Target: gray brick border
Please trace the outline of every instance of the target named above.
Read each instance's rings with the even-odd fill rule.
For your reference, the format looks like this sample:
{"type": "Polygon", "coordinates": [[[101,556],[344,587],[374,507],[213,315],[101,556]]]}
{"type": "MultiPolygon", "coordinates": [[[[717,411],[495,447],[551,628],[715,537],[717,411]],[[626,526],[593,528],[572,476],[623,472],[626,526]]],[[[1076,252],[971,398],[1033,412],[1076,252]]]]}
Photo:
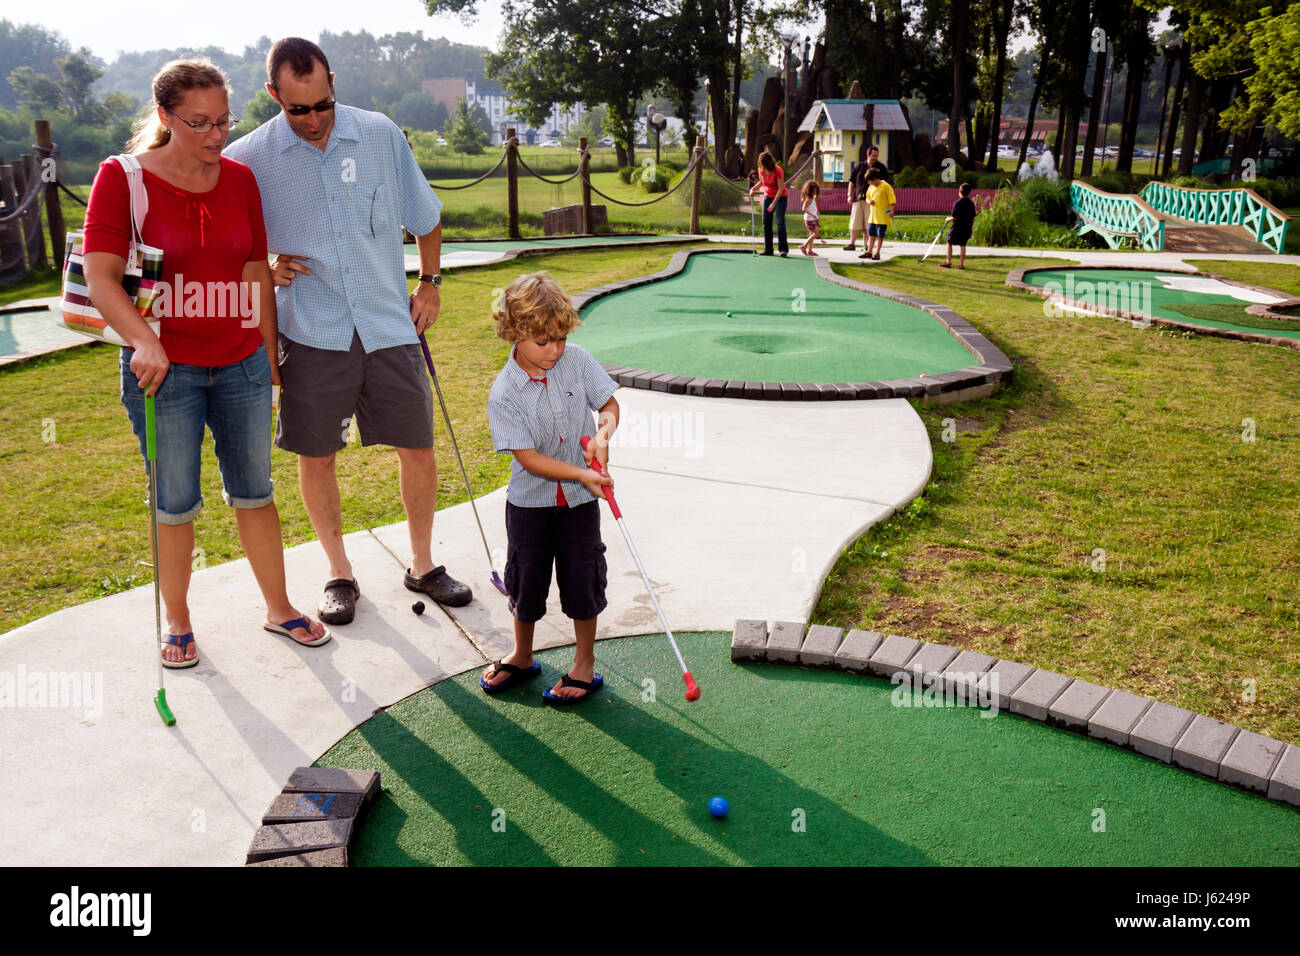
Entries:
{"type": "MultiPolygon", "coordinates": [[[[990,396],[1014,370],[1010,359],[963,317],[950,308],[916,297],[864,283],[836,274],[829,259],[819,256],[813,263],[818,278],[863,293],[901,303],[927,313],[947,329],[975,360],[973,364],[955,371],[922,378],[856,383],[761,382],[738,380],[703,379],[600,363],[620,386],[708,397],[746,398],[779,401],[823,401],[914,398],[936,405],[990,396]]],[[[623,280],[573,295],[572,300],[578,312],[597,299],[681,274],[691,255],[751,254],[750,249],[684,249],[675,253],[666,268],[660,272],[623,280]]]]}
{"type": "Polygon", "coordinates": [[[380,774],[375,771],[351,770],[310,766],[297,768],[271,803],[252,839],[246,858],[246,866],[299,867],[348,867],[357,819],[381,789],[380,774]]]}
{"type": "Polygon", "coordinates": [[[731,659],[829,668],[884,680],[934,688],[946,698],[957,697],[971,707],[992,698],[996,708],[1126,749],[1276,801],[1300,807],[1300,748],[1190,711],[1083,680],[935,642],[875,632],[818,625],[790,624],[778,623],[773,627],[787,632],[776,655],[769,654],[766,620],[739,620],[733,632],[731,659]]]}
{"type": "MultiPolygon", "coordinates": [[[[1141,322],[1156,326],[1163,326],[1210,336],[1300,350],[1300,340],[1257,333],[1248,333],[1178,321],[1155,316],[1142,316],[1128,311],[1090,304],[1085,307],[1073,302],[1064,302],[1071,307],[1085,309],[1093,314],[1109,316],[1129,323],[1141,322]]],[[[1214,279],[1237,287],[1285,298],[1286,294],[1277,290],[1232,280],[1215,273],[1197,270],[1155,270],[1151,266],[1133,265],[1094,266],[1076,265],[1067,267],[1076,271],[1118,270],[1139,271],[1160,271],[1214,279]]],[[[1010,272],[1005,282],[1007,286],[1031,293],[1046,299],[1052,296],[1050,290],[1026,283],[1023,278],[1029,273],[1047,271],[1059,271],[1064,267],[1056,266],[1018,268],[1010,272]]],[[[1243,310],[1249,314],[1296,321],[1300,330],[1300,318],[1269,311],[1269,307],[1253,304],[1243,306],[1243,310]]],[[[1300,306],[1300,299],[1288,299],[1278,306],[1300,306]]]]}

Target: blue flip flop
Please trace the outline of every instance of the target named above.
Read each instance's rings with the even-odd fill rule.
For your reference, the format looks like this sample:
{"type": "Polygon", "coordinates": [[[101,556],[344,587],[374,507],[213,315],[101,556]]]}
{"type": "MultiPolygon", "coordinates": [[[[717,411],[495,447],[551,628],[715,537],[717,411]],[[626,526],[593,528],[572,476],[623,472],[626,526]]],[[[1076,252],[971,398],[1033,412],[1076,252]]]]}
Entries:
{"type": "Polygon", "coordinates": [[[485,678],[480,677],[480,685],[487,694],[495,694],[503,691],[513,685],[530,679],[540,674],[542,668],[540,662],[534,660],[530,668],[523,668],[497,660],[492,662],[494,668],[493,676],[500,671],[505,671],[510,675],[507,679],[495,685],[488,683],[485,678]]]}
{"type": "MultiPolygon", "coordinates": [[[[192,632],[182,635],[167,634],[162,644],[179,646],[184,653],[188,648],[194,642],[194,637],[192,632]]],[[[182,669],[195,666],[199,661],[197,653],[194,658],[175,662],[162,659],[163,667],[171,669],[182,669]]]]}
{"type": "Polygon", "coordinates": [[[324,632],[320,638],[309,641],[303,641],[294,636],[292,631],[297,628],[302,628],[310,632],[311,623],[305,616],[276,625],[268,621],[264,623],[264,629],[270,632],[279,634],[302,646],[315,647],[330,641],[332,634],[327,627],[324,632]]]}
{"type": "Polygon", "coordinates": [[[563,687],[576,687],[587,691],[582,697],[565,697],[552,694],[549,687],[542,692],[542,699],[550,704],[563,706],[580,703],[590,698],[594,692],[603,685],[603,675],[595,673],[591,682],[581,681],[573,678],[566,674],[560,679],[563,687]]]}

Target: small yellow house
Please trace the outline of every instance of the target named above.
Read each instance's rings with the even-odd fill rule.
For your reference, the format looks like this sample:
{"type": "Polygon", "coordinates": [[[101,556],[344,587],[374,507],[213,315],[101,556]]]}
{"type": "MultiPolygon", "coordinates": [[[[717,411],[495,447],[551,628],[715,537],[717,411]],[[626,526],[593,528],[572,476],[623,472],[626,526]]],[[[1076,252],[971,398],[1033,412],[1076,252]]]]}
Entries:
{"type": "Polygon", "coordinates": [[[845,180],[859,157],[863,140],[867,135],[870,114],[871,142],[880,149],[880,159],[892,170],[896,165],[891,145],[891,133],[911,131],[899,100],[867,99],[830,99],[816,101],[799,126],[799,132],[813,131],[815,146],[822,150],[823,180],[837,182],[845,180]]]}

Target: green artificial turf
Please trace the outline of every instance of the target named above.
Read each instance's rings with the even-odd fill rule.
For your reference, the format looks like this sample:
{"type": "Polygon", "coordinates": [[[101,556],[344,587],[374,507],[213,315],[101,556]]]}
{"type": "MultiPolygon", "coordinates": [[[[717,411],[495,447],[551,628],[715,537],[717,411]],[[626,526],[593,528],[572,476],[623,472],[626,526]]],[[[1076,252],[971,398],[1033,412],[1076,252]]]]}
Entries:
{"type": "Polygon", "coordinates": [[[811,260],[720,253],[693,255],[680,275],[597,299],[580,312],[584,325],[569,337],[605,363],[703,378],[799,382],[857,382],[904,378],[952,371],[972,364],[974,358],[936,319],[916,308],[832,284],[818,277],[811,260]]]}
{"type": "Polygon", "coordinates": [[[1268,331],[1279,331],[1300,334],[1300,321],[1284,319],[1273,319],[1263,316],[1256,316],[1245,312],[1241,302],[1231,303],[1187,303],[1178,305],[1175,311],[1192,320],[1226,328],[1241,328],[1268,331]]]}
{"type": "Polygon", "coordinates": [[[1300,324],[1280,322],[1247,315],[1244,310],[1247,302],[1229,296],[1170,289],[1159,279],[1170,272],[1117,269],[1095,269],[1081,267],[1073,269],[1053,269],[1026,273],[1025,284],[1041,287],[1051,282],[1067,289],[1068,278],[1072,273],[1075,300],[1086,306],[1106,306],[1136,313],[1149,309],[1152,316],[1224,329],[1247,331],[1266,329],[1283,337],[1300,338],[1300,324]],[[1220,307],[1209,311],[1208,306],[1220,307]]]}
{"type": "Polygon", "coordinates": [[[561,711],[543,706],[538,696],[572,661],[571,647],[540,653],[544,676],[493,698],[480,692],[477,669],[424,690],[374,716],[321,757],[320,766],[380,770],[384,791],[362,818],[352,859],[358,865],[1192,865],[1287,865],[1300,858],[1300,814],[1296,810],[1115,747],[1004,712],[988,719],[975,707],[933,707],[884,681],[838,672],[729,661],[728,634],[676,635],[704,695],[688,704],[669,645],[660,635],[599,642],[596,656],[607,683],[590,702],[561,711]],[[707,802],[716,794],[731,802],[725,821],[710,817],[707,802]]]}
{"type": "MultiPolygon", "coordinates": [[[[568,236],[564,237],[491,240],[468,242],[458,242],[454,239],[444,240],[441,248],[443,253],[456,252],[506,252],[516,249],[544,249],[558,251],[573,247],[618,244],[632,244],[661,243],[678,237],[671,235],[645,235],[606,234],[593,236],[568,236]]],[[[408,242],[404,247],[405,255],[418,255],[418,245],[408,242]]]]}

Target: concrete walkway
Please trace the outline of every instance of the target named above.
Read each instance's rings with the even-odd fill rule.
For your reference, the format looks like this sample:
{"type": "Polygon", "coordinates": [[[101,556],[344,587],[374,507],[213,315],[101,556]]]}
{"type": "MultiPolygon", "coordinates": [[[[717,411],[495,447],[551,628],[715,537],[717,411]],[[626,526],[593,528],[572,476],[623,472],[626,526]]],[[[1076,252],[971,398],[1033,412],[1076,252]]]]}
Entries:
{"type": "MultiPolygon", "coordinates": [[[[424,616],[415,616],[400,577],[408,549],[404,524],[349,535],[348,547],[363,592],[356,620],[320,649],[306,649],[261,630],[260,597],[246,560],[196,572],[191,589],[192,614],[203,661],[191,670],[167,672],[168,699],[179,723],[164,728],[151,703],[156,684],[152,586],[55,613],[0,637],[0,673],[22,687],[21,705],[3,713],[5,745],[0,761],[0,860],[18,865],[240,865],[262,814],[295,767],[310,764],[345,734],[383,707],[444,678],[479,667],[509,648],[510,620],[505,599],[496,592],[468,504],[437,513],[434,557],[474,588],[475,601],[450,616],[431,602],[424,616]]],[[[622,388],[623,423],[611,454],[617,499],[673,630],[730,630],[736,619],[762,614],[805,621],[830,568],[845,545],[921,492],[932,464],[929,436],[906,401],[782,403],[696,398],[622,388]]],[[[602,514],[609,567],[609,611],[601,617],[600,638],[660,632],[660,625],[617,527],[606,508],[602,514]]],[[[314,608],[326,571],[321,548],[313,542],[286,552],[289,591],[302,607],[314,608]]],[[[477,502],[491,547],[504,551],[504,488],[477,502]]],[[[553,592],[550,614],[538,631],[540,648],[572,641],[553,592]]]]}
{"type": "MultiPolygon", "coordinates": [[[[1074,249],[1026,249],[969,246],[966,257],[1035,258],[1066,260],[1087,266],[1128,266],[1176,271],[1191,271],[1196,269],[1195,260],[1247,261],[1300,265],[1300,256],[1268,253],[1204,253],[1138,252],[1074,249]]],[[[815,252],[835,262],[854,263],[866,266],[879,264],[859,259],[863,240],[858,241],[856,251],[844,251],[845,239],[822,240],[814,246],[815,252]]],[[[883,245],[881,262],[897,257],[924,257],[931,243],[886,240],[883,245]]],[[[800,224],[787,217],[790,258],[804,258],[798,247],[806,236],[800,224]]],[[[698,238],[717,243],[751,245],[755,243],[754,237],[746,235],[717,236],[711,235],[698,238]]],[[[927,262],[937,264],[945,259],[946,247],[942,239],[930,254],[927,262]]],[[[761,232],[757,241],[761,250],[761,232]]]]}

